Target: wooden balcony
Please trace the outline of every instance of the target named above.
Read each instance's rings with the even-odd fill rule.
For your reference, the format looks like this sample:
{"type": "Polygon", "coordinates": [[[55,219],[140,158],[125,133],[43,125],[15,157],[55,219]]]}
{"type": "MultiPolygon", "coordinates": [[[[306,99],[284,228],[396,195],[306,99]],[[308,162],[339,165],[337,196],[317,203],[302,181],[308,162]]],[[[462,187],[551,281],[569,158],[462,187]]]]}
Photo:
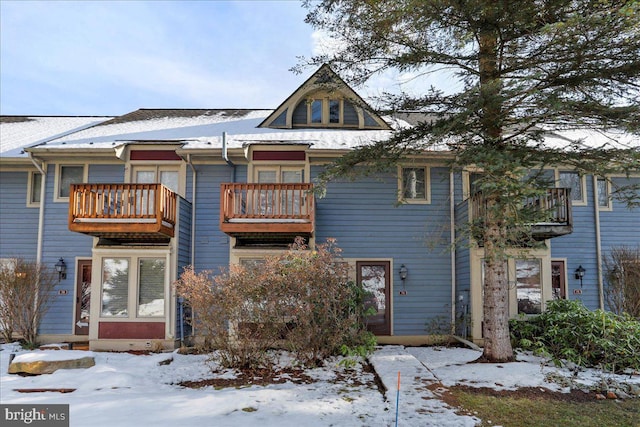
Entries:
{"type": "MultiPolygon", "coordinates": [[[[542,240],[572,233],[572,206],[569,188],[549,188],[544,195],[536,197],[530,197],[523,201],[524,207],[537,216],[545,217],[545,220],[531,224],[531,236],[536,240],[542,240]]],[[[471,209],[471,220],[474,221],[480,220],[485,216],[486,206],[482,193],[477,193],[470,197],[471,209]]]]}
{"type": "Polygon", "coordinates": [[[223,183],[220,190],[220,229],[227,234],[238,237],[243,236],[297,236],[308,237],[314,233],[314,197],[312,193],[313,185],[308,183],[277,184],[237,183],[223,183]]]}
{"type": "Polygon", "coordinates": [[[174,231],[176,223],[177,195],[167,188],[160,184],[72,184],[70,193],[69,206],[69,230],[111,240],[146,243],[147,242],[167,241],[174,236],[174,231]]]}

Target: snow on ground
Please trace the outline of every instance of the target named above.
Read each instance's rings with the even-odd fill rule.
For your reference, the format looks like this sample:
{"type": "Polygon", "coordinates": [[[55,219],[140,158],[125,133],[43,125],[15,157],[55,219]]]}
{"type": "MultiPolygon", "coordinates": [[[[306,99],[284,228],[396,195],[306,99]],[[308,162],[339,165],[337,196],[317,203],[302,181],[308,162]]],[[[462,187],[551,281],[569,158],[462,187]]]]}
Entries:
{"type": "MultiPolygon", "coordinates": [[[[316,382],[305,384],[284,383],[264,386],[189,389],[176,384],[181,381],[206,379],[214,377],[206,355],[182,355],[175,352],[144,356],[125,353],[94,352],[96,366],[81,370],[61,370],[49,375],[26,377],[7,374],[10,353],[16,353],[16,358],[58,360],[68,353],[78,354],[87,352],[52,350],[27,352],[10,343],[0,351],[0,404],[69,404],[71,426],[163,426],[192,425],[284,427],[289,426],[395,426],[396,399],[398,399],[398,426],[473,426],[478,420],[468,416],[459,415],[438,398],[436,389],[457,384],[504,389],[531,386],[562,390],[560,386],[544,381],[548,373],[570,376],[570,371],[545,365],[543,359],[528,355],[518,355],[518,362],[503,364],[467,364],[481,355],[478,351],[462,348],[382,346],[369,358],[387,390],[384,397],[373,383],[373,375],[358,368],[353,381],[336,380],[342,368],[336,359],[326,367],[306,371],[316,382]],[[31,388],[73,388],[74,392],[61,394],[56,392],[20,393],[14,390],[31,388]],[[398,394],[398,372],[400,372],[400,386],[398,394]],[[171,364],[160,364],[171,359],[171,364]]],[[[587,370],[577,376],[584,385],[602,380],[602,374],[587,370]]],[[[216,377],[232,378],[236,374],[225,370],[216,377]]],[[[623,380],[640,384],[638,375],[623,380]]]]}

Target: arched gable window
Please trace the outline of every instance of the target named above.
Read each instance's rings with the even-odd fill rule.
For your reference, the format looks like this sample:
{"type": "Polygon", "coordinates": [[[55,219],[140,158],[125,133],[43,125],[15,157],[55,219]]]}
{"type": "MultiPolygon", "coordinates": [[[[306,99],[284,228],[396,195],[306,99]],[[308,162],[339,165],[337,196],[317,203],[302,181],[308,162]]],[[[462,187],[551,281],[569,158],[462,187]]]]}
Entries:
{"type": "Polygon", "coordinates": [[[336,74],[326,65],[324,65],[305,82],[263,121],[258,127],[287,129],[288,128],[338,128],[384,130],[390,130],[389,126],[377,113],[372,110],[360,96],[356,93],[336,74]]]}

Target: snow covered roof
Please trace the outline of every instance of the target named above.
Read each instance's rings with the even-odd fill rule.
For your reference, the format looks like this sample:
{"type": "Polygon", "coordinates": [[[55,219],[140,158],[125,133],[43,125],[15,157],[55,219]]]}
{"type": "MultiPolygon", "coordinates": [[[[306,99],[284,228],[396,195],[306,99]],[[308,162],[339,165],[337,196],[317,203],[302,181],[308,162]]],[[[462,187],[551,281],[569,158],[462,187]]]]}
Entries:
{"type": "MultiPolygon", "coordinates": [[[[114,147],[126,143],[134,142],[183,143],[184,150],[217,149],[222,148],[222,133],[227,132],[227,148],[238,148],[251,143],[289,143],[293,144],[308,143],[315,149],[349,149],[388,137],[391,131],[383,130],[359,130],[307,128],[281,129],[259,128],[258,125],[274,110],[224,110],[216,109],[202,110],[160,110],[142,109],[104,122],[98,125],[63,136],[39,145],[35,150],[80,149],[93,149],[114,147]]],[[[397,126],[409,126],[405,121],[389,120],[397,126]]]]}
{"type": "Polygon", "coordinates": [[[0,156],[5,158],[12,157],[26,157],[26,153],[23,150],[24,148],[43,143],[47,141],[67,134],[105,121],[111,119],[111,117],[96,116],[76,116],[72,117],[64,116],[0,116],[0,156]]]}
{"type": "Polygon", "coordinates": [[[581,143],[591,148],[614,149],[629,149],[631,148],[640,149],[640,136],[614,129],[604,131],[592,129],[572,129],[558,130],[548,129],[545,135],[544,146],[551,148],[570,149],[573,143],[581,143]]]}
{"type": "MultiPolygon", "coordinates": [[[[31,147],[32,151],[85,150],[111,149],[129,143],[181,144],[183,150],[201,150],[222,149],[222,134],[227,133],[226,141],[228,149],[240,148],[248,144],[309,144],[313,150],[346,150],[388,138],[392,131],[330,128],[310,128],[276,129],[257,127],[274,111],[262,109],[140,109],[118,117],[47,117],[1,116],[1,156],[7,158],[25,157],[24,148],[31,147]]],[[[640,148],[640,138],[634,135],[615,131],[575,130],[560,130],[546,129],[545,147],[569,149],[574,142],[582,141],[591,147],[620,148],[640,148]]],[[[384,117],[395,128],[412,126],[419,117],[406,112],[394,118],[384,117]]]]}

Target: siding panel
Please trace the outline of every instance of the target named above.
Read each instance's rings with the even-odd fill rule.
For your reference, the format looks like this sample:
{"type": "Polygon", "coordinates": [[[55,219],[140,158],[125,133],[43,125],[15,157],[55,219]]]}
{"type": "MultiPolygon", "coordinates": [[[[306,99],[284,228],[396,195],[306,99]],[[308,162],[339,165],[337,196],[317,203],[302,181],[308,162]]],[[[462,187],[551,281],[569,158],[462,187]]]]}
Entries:
{"type": "Polygon", "coordinates": [[[0,258],[21,257],[27,259],[36,260],[39,208],[31,208],[26,206],[28,186],[28,171],[22,172],[0,172],[0,181],[2,185],[0,189],[0,219],[0,258]]]}
{"type": "MultiPolygon", "coordinates": [[[[54,187],[55,165],[49,165],[46,188],[44,236],[43,243],[43,262],[52,268],[59,258],[63,258],[67,266],[67,278],[63,280],[56,286],[56,290],[66,291],[66,295],[56,295],[53,304],[43,319],[40,333],[45,334],[73,334],[74,291],[76,274],[75,267],[75,261],[77,257],[92,258],[93,238],[84,234],[71,232],[68,228],[68,202],[53,202],[54,187]]],[[[119,183],[124,181],[124,166],[120,164],[110,164],[108,165],[90,165],[88,173],[88,181],[95,183],[100,182],[119,183]]]]}
{"type": "MultiPolygon", "coordinates": [[[[316,240],[320,243],[331,237],[336,238],[345,258],[363,260],[384,258],[392,260],[392,290],[394,335],[425,335],[427,324],[433,319],[450,319],[451,289],[451,266],[448,248],[449,236],[448,172],[446,168],[431,168],[431,178],[432,204],[416,204],[396,205],[397,179],[392,173],[376,178],[366,178],[353,182],[329,183],[326,198],[316,200],[316,240]],[[401,263],[408,268],[408,276],[403,286],[398,274],[401,263]],[[406,290],[406,295],[399,295],[400,290],[406,290]]],[[[320,168],[313,167],[312,177],[316,176],[320,168]]]]}
{"type": "MultiPolygon", "coordinates": [[[[232,168],[226,165],[196,165],[197,173],[196,206],[196,224],[194,237],[196,246],[195,253],[195,271],[208,270],[216,270],[223,266],[227,266],[229,261],[229,237],[219,230],[220,190],[220,183],[232,182],[232,168]]],[[[236,181],[242,182],[247,173],[241,169],[247,169],[238,167],[236,171],[236,181]]]]}

